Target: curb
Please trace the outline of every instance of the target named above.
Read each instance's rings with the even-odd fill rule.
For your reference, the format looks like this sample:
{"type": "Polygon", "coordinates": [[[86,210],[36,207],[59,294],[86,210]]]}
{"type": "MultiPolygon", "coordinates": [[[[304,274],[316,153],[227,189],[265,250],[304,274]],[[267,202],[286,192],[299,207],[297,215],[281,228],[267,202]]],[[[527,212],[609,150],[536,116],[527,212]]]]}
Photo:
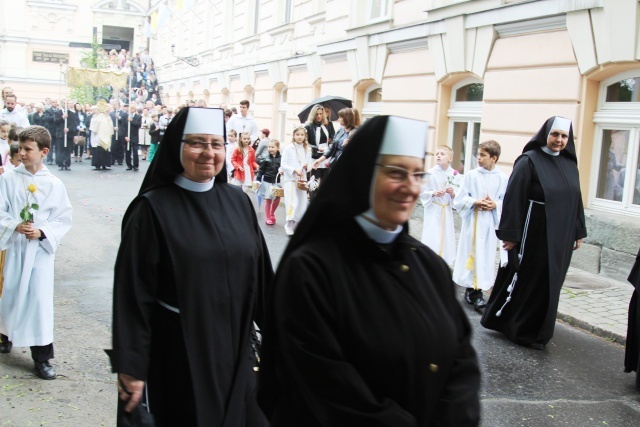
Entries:
{"type": "Polygon", "coordinates": [[[626,344],[626,337],[611,331],[606,330],[600,327],[593,325],[587,321],[582,320],[570,315],[558,312],[557,319],[569,325],[583,330],[611,342],[614,342],[623,346],[626,344]]]}

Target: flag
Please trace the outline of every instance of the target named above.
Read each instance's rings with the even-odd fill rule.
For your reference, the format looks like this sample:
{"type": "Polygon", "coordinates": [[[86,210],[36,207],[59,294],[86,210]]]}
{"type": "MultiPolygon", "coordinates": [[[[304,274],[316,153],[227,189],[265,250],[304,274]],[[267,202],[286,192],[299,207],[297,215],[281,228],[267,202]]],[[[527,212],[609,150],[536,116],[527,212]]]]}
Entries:
{"type": "Polygon", "coordinates": [[[181,10],[183,6],[183,4],[182,0],[177,0],[177,4],[176,6],[177,10],[181,10]]]}
{"type": "Polygon", "coordinates": [[[143,29],[143,33],[144,37],[149,38],[151,38],[153,35],[153,30],[151,24],[150,25],[149,21],[145,20],[144,26],[143,29]]]}
{"type": "Polygon", "coordinates": [[[157,30],[158,24],[158,13],[157,11],[153,11],[151,15],[151,24],[152,30],[155,32],[157,30]]]}
{"type": "Polygon", "coordinates": [[[162,29],[171,15],[171,10],[167,7],[163,5],[161,6],[160,6],[158,15],[157,24],[158,30],[162,29]]]}

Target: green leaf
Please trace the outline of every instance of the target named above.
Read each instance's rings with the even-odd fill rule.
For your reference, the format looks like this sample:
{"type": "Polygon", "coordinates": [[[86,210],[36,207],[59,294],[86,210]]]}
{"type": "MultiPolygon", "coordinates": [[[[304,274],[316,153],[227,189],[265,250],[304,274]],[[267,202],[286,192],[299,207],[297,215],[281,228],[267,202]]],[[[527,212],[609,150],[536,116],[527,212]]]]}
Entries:
{"type": "Polygon", "coordinates": [[[34,203],[32,205],[31,203],[31,207],[33,210],[37,210],[39,209],[39,205],[34,203]]]}
{"type": "Polygon", "coordinates": [[[23,221],[26,220],[25,216],[25,212],[23,209],[20,213],[20,217],[23,221]]]}

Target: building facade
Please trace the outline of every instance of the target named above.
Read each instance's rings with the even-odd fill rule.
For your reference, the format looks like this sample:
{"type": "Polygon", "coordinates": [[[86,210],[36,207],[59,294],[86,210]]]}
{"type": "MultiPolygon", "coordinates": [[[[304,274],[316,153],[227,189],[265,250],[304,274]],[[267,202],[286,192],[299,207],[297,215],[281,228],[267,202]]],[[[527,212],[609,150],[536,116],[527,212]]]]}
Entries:
{"type": "Polygon", "coordinates": [[[638,0],[300,0],[185,1],[172,0],[153,3],[149,13],[169,15],[150,44],[167,103],[177,105],[191,99],[205,99],[209,105],[236,105],[242,98],[252,101],[251,109],[260,127],[267,127],[282,141],[288,141],[299,110],[316,97],[334,94],[352,99],[365,118],[380,114],[395,114],[426,120],[431,124],[430,147],[445,144],[454,148],[454,166],[462,172],[475,167],[474,156],[478,142],[495,138],[504,148],[498,165],[508,172],[523,146],[549,116],[560,115],[573,119],[584,201],[592,227],[591,241],[598,252],[582,251],[599,273],[606,257],[624,260],[613,276],[621,278],[638,248],[640,206],[640,6],[638,0]],[[193,67],[177,57],[198,58],[199,66],[193,67]],[[611,231],[611,217],[620,223],[611,231]]]}
{"type": "Polygon", "coordinates": [[[78,67],[83,56],[91,46],[94,36],[109,49],[140,51],[147,47],[148,39],[142,36],[150,4],[149,0],[99,0],[95,1],[73,0],[12,0],[0,2],[0,87],[11,87],[21,103],[41,102],[47,97],[57,99],[66,98],[69,92],[66,82],[67,66],[78,67]]]}

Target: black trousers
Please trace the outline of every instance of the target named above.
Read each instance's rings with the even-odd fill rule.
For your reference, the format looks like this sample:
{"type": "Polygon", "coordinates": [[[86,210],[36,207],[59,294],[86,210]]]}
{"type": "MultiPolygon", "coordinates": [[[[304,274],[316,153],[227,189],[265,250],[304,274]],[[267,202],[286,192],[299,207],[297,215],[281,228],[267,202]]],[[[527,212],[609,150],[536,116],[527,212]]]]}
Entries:
{"type": "Polygon", "coordinates": [[[126,150],[125,160],[128,168],[135,168],[137,169],[139,165],[139,161],[138,148],[139,145],[137,141],[131,141],[128,143],[130,148],[126,150]]]}
{"type": "Polygon", "coordinates": [[[65,148],[65,144],[64,137],[58,140],[56,146],[56,154],[55,152],[56,160],[56,164],[61,167],[69,167],[71,162],[70,157],[71,153],[73,149],[73,140],[72,136],[67,136],[66,146],[65,148]]]}
{"type": "Polygon", "coordinates": [[[47,155],[47,162],[48,164],[52,164],[54,159],[54,152],[56,151],[57,147],[59,144],[60,138],[55,137],[52,133],[51,146],[47,155]]]}
{"type": "Polygon", "coordinates": [[[112,164],[119,163],[117,164],[122,164],[124,159],[125,149],[125,142],[122,135],[119,135],[117,139],[114,137],[112,138],[111,153],[112,164]]]}
{"type": "MultiPolygon", "coordinates": [[[[35,362],[39,363],[47,361],[54,358],[54,350],[53,343],[42,346],[30,346],[32,358],[35,362]]],[[[9,338],[4,334],[0,334],[1,342],[8,342],[9,338]]]]}

